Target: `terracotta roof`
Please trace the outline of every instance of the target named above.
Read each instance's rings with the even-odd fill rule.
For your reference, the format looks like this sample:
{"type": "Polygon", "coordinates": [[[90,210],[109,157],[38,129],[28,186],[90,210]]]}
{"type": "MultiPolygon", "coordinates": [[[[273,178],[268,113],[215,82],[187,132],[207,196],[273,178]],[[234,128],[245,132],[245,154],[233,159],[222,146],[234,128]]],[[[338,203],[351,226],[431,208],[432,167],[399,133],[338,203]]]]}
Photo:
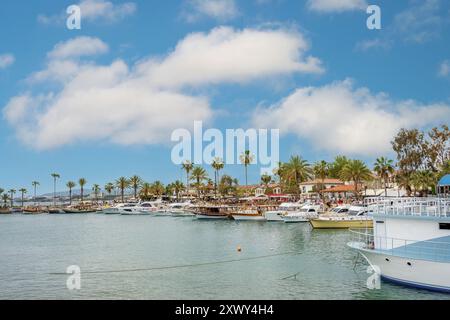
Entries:
{"type": "Polygon", "coordinates": [[[338,179],[324,179],[323,181],[320,179],[316,179],[314,180],[313,180],[301,183],[301,185],[315,185],[324,183],[325,184],[344,184],[344,182],[338,179]]]}
{"type": "Polygon", "coordinates": [[[332,193],[349,192],[354,192],[355,188],[355,186],[353,185],[341,185],[339,186],[338,186],[326,189],[321,191],[323,193],[332,193]]]}

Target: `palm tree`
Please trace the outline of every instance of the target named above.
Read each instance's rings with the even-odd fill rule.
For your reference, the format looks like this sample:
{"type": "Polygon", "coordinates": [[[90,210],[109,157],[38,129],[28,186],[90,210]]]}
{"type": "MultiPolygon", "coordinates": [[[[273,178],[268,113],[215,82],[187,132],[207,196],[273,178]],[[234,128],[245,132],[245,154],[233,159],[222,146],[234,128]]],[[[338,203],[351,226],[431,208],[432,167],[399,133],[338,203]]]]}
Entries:
{"type": "Polygon", "coordinates": [[[138,176],[136,174],[129,179],[130,186],[133,188],[134,192],[134,198],[137,199],[137,194],[138,190],[142,183],[142,179],[138,176]]]}
{"type": "Polygon", "coordinates": [[[245,168],[245,172],[246,186],[248,186],[248,166],[253,163],[254,159],[254,157],[251,153],[250,150],[246,150],[245,152],[240,155],[240,160],[242,165],[243,164],[245,168]]]}
{"type": "Polygon", "coordinates": [[[161,181],[157,181],[153,183],[151,188],[152,190],[152,192],[155,196],[159,197],[163,195],[165,191],[165,188],[161,181]]]}
{"type": "Polygon", "coordinates": [[[52,173],[51,176],[54,180],[54,185],[53,200],[53,204],[55,207],[56,203],[56,187],[57,179],[61,178],[60,177],[60,174],[56,173],[52,173]]]}
{"type": "Polygon", "coordinates": [[[263,174],[261,177],[261,182],[267,187],[270,183],[272,181],[272,177],[271,176],[267,174],[263,174]]]}
{"type": "Polygon", "coordinates": [[[38,181],[34,181],[32,182],[32,186],[34,189],[34,202],[36,202],[37,192],[37,187],[41,185],[40,184],[38,181]]]}
{"type": "Polygon", "coordinates": [[[84,194],[84,187],[87,183],[87,180],[84,178],[80,178],[78,182],[79,185],[81,190],[80,191],[81,202],[83,202],[84,194]]]}
{"type": "Polygon", "coordinates": [[[104,189],[108,194],[110,197],[113,191],[114,191],[115,187],[113,183],[108,183],[104,186],[104,189]]]}
{"type": "Polygon", "coordinates": [[[94,184],[92,188],[93,193],[94,193],[96,203],[97,201],[98,203],[98,197],[101,191],[101,189],[99,185],[98,184],[94,184]]]}
{"type": "Polygon", "coordinates": [[[21,192],[21,206],[23,209],[24,205],[24,197],[27,192],[28,192],[27,189],[23,188],[22,188],[20,189],[19,190],[20,194],[21,192]]]}
{"type": "Polygon", "coordinates": [[[177,200],[179,199],[179,195],[185,188],[184,184],[181,181],[177,180],[172,185],[173,191],[175,192],[177,200]]]}
{"type": "Polygon", "coordinates": [[[412,174],[411,178],[411,182],[414,187],[416,192],[418,191],[420,195],[421,196],[425,196],[428,191],[428,190],[436,185],[436,176],[429,170],[423,170],[421,171],[417,171],[412,174]]]}
{"type": "Polygon", "coordinates": [[[300,192],[300,183],[311,179],[312,174],[312,170],[308,162],[299,156],[292,156],[289,162],[284,165],[283,174],[287,177],[285,179],[295,183],[295,189],[298,195],[300,192]]]}
{"type": "Polygon", "coordinates": [[[7,205],[7,203],[9,199],[9,197],[7,193],[3,193],[5,194],[2,194],[2,198],[4,205],[5,208],[7,205]]]}
{"type": "Polygon", "coordinates": [[[217,197],[217,189],[219,178],[219,173],[224,167],[224,163],[222,159],[220,158],[215,158],[212,163],[211,165],[214,170],[215,178],[214,182],[215,190],[215,194],[217,197]]]}
{"type": "Polygon", "coordinates": [[[189,175],[191,171],[192,171],[194,167],[192,163],[188,160],[186,160],[182,165],[182,169],[186,172],[187,178],[186,182],[188,183],[186,185],[189,190],[190,184],[189,186],[190,177],[189,175]]]}
{"type": "Polygon", "coordinates": [[[69,197],[70,205],[72,205],[72,191],[73,189],[76,185],[76,183],[72,181],[70,181],[66,183],[66,186],[69,190],[69,197]]]}
{"type": "Polygon", "coordinates": [[[191,177],[189,178],[193,181],[195,181],[195,185],[197,189],[198,195],[199,198],[200,196],[200,192],[201,186],[203,181],[208,179],[208,176],[206,172],[202,167],[198,166],[193,168],[191,177]]]}
{"type": "Polygon", "coordinates": [[[16,190],[14,189],[10,189],[9,192],[10,196],[10,200],[11,208],[13,207],[14,195],[16,194],[16,190]]]}
{"type": "Polygon", "coordinates": [[[282,182],[283,173],[284,169],[284,164],[281,162],[279,162],[278,165],[278,167],[273,169],[273,174],[276,176],[278,176],[278,178],[280,186],[281,186],[282,182]]]}
{"type": "Polygon", "coordinates": [[[374,165],[374,170],[377,174],[379,178],[383,181],[384,185],[385,193],[386,198],[387,196],[387,187],[390,176],[395,172],[394,164],[393,160],[388,159],[384,157],[381,157],[377,159],[374,165]]]}
{"type": "Polygon", "coordinates": [[[152,185],[149,183],[146,182],[142,184],[140,192],[139,192],[141,200],[148,200],[151,198],[152,192],[152,185]]]}
{"type": "Polygon", "coordinates": [[[120,177],[120,178],[116,180],[116,184],[119,189],[120,189],[121,193],[121,198],[123,204],[124,201],[124,196],[125,188],[126,190],[129,186],[129,182],[128,179],[124,177],[120,177]]]}
{"type": "Polygon", "coordinates": [[[372,173],[368,168],[365,163],[359,160],[349,160],[347,164],[342,168],[341,173],[341,179],[345,181],[351,181],[354,183],[354,187],[355,197],[359,195],[358,187],[362,184],[363,181],[367,181],[372,179],[372,173]]]}
{"type": "Polygon", "coordinates": [[[326,161],[322,160],[322,161],[315,163],[313,167],[313,172],[315,176],[316,179],[320,179],[320,182],[321,180],[320,186],[317,191],[318,191],[321,198],[322,198],[323,194],[321,191],[326,188],[325,187],[325,180],[329,175],[330,170],[329,169],[329,165],[326,161]]]}
{"type": "Polygon", "coordinates": [[[5,190],[1,188],[0,189],[0,197],[2,195],[5,190]]]}

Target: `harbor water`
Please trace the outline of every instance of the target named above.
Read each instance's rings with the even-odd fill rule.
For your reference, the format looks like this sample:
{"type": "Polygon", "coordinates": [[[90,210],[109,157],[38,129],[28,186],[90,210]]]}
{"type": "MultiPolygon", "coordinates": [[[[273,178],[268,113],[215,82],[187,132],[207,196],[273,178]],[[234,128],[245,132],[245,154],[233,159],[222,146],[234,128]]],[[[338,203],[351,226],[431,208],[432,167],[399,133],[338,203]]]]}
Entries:
{"type": "Polygon", "coordinates": [[[41,215],[31,216],[16,214],[0,216],[0,299],[230,299],[234,300],[249,299],[450,299],[450,295],[408,288],[383,282],[379,290],[367,289],[367,264],[345,245],[350,239],[349,231],[340,230],[312,230],[308,223],[297,224],[221,221],[201,221],[184,217],[116,216],[99,214],[77,215],[41,215]],[[81,268],[81,290],[68,290],[66,269],[73,264],[81,268]]]}

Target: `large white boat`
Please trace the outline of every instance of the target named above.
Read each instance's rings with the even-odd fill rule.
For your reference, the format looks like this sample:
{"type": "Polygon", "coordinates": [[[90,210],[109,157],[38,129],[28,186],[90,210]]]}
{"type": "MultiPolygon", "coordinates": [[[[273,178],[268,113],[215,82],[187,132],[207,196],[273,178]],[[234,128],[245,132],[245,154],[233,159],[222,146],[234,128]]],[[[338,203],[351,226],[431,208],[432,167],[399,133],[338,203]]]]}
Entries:
{"type": "Polygon", "coordinates": [[[267,211],[263,214],[268,222],[283,222],[283,216],[287,214],[288,214],[289,211],[295,211],[300,210],[303,206],[303,204],[288,202],[280,204],[280,206],[275,210],[267,211]]]}
{"type": "Polygon", "coordinates": [[[383,279],[397,283],[420,288],[441,291],[450,292],[450,198],[407,198],[385,199],[381,198],[371,202],[370,210],[374,220],[374,228],[373,233],[352,231],[356,238],[347,245],[351,248],[357,250],[367,261],[373,269],[378,271],[383,279]]]}
{"type": "Polygon", "coordinates": [[[308,222],[312,219],[318,218],[321,207],[322,206],[318,205],[307,204],[302,206],[299,210],[291,212],[289,212],[285,215],[282,218],[285,223],[299,223],[308,222]]]}

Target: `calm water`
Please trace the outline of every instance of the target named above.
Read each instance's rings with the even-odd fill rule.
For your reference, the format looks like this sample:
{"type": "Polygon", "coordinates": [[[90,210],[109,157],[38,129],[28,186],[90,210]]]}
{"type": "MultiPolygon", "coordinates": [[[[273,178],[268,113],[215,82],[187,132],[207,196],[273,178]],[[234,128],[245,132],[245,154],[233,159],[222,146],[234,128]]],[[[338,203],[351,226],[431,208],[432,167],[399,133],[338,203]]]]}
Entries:
{"type": "Polygon", "coordinates": [[[433,293],[383,283],[381,290],[372,291],[365,287],[367,277],[365,264],[361,262],[355,265],[355,253],[345,247],[348,237],[348,231],[313,231],[308,224],[296,224],[220,221],[199,221],[189,218],[108,216],[92,214],[84,216],[51,215],[31,216],[18,215],[0,216],[0,299],[450,299],[449,295],[433,293]],[[64,272],[69,265],[79,265],[82,272],[82,287],[80,291],[69,291],[66,287],[66,275],[51,275],[64,272]],[[154,270],[126,271],[132,269],[144,269],[196,264],[274,255],[287,252],[299,253],[236,262],[192,267],[154,270]],[[297,278],[285,278],[298,273],[297,278]],[[236,250],[240,245],[242,252],[236,250]]]}

